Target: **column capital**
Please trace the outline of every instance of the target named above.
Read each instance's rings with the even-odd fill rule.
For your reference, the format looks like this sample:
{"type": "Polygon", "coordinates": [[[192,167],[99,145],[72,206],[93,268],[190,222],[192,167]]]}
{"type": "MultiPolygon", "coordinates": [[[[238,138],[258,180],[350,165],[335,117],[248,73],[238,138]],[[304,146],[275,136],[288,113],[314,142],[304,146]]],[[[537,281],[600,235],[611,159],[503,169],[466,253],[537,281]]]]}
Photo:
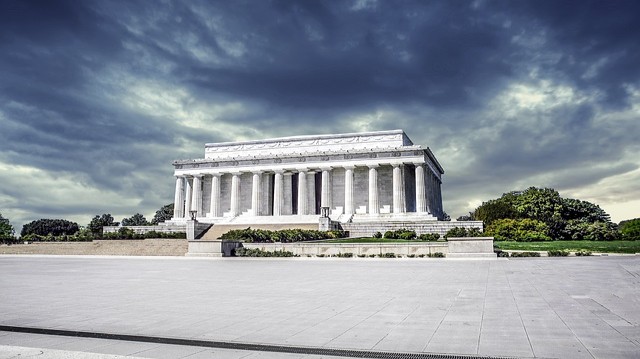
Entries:
{"type": "Polygon", "coordinates": [[[354,170],[355,168],[355,166],[353,165],[347,165],[345,166],[341,166],[346,170],[354,170]]]}
{"type": "Polygon", "coordinates": [[[375,169],[381,166],[379,165],[381,164],[369,164],[371,165],[366,165],[366,167],[368,167],[370,169],[375,169]]]}

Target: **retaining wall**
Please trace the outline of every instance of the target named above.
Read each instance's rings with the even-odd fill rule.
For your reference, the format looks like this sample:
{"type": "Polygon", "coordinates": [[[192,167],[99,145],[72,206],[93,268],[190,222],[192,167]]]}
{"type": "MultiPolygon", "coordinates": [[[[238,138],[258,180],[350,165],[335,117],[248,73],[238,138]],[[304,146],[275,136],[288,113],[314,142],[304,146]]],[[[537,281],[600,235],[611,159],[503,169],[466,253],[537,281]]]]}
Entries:
{"type": "Polygon", "coordinates": [[[315,256],[322,255],[327,256],[348,253],[353,253],[354,256],[361,255],[375,255],[389,253],[405,256],[412,255],[425,255],[440,252],[446,254],[448,250],[447,242],[430,242],[408,243],[356,243],[352,244],[348,243],[305,243],[298,242],[294,243],[243,243],[242,246],[249,249],[260,249],[264,251],[288,251],[300,256],[315,256]]]}

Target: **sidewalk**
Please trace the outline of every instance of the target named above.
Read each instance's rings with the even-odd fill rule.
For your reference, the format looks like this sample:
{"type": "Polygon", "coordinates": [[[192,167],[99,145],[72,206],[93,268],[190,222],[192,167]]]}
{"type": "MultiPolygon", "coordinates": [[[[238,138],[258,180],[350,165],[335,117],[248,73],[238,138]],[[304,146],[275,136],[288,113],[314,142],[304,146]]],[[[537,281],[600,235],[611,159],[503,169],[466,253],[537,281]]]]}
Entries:
{"type": "MultiPolygon", "coordinates": [[[[541,258],[491,261],[452,261],[432,259],[382,260],[291,260],[201,259],[62,257],[34,257],[0,256],[0,325],[6,325],[246,343],[395,352],[463,354],[481,356],[495,356],[565,358],[638,358],[640,350],[640,257],[541,258]]],[[[0,345],[96,352],[94,348],[74,346],[78,338],[32,341],[35,335],[2,332],[0,345]],[[18,335],[31,336],[20,341],[18,335]]],[[[141,351],[135,348],[124,352],[105,352],[114,355],[141,355],[141,351]]],[[[254,355],[277,354],[248,352],[254,355]]]]}

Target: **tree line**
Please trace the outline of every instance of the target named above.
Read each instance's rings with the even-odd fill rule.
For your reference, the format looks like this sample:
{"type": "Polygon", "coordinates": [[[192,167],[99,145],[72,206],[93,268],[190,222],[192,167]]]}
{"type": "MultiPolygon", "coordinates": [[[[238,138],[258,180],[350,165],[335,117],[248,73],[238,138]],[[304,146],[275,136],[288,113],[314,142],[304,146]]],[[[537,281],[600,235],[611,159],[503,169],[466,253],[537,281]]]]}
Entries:
{"type": "MultiPolygon", "coordinates": [[[[127,218],[123,218],[120,223],[115,221],[114,217],[110,214],[95,215],[87,226],[83,227],[79,226],[78,223],[63,219],[40,219],[32,221],[23,225],[20,235],[20,240],[28,240],[32,239],[45,240],[89,240],[103,237],[103,226],[139,226],[156,225],[172,218],[173,214],[173,203],[161,207],[156,211],[152,220],[148,221],[143,214],[137,213],[127,218]]],[[[0,212],[0,243],[14,243],[18,241],[15,234],[15,230],[8,219],[4,218],[0,212]]],[[[131,237],[130,233],[121,231],[120,236],[131,237]]]]}

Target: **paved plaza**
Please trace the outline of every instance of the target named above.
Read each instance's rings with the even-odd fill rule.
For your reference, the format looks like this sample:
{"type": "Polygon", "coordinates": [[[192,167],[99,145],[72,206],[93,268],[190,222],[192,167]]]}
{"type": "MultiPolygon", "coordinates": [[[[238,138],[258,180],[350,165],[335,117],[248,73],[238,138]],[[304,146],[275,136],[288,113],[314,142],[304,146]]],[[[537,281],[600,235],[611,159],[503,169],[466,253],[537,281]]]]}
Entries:
{"type": "MultiPolygon", "coordinates": [[[[228,258],[222,259],[127,257],[0,256],[0,325],[9,326],[258,344],[413,353],[418,352],[520,357],[563,358],[640,358],[640,256],[569,258],[540,258],[500,260],[392,259],[331,259],[327,258],[261,259],[228,258]]],[[[0,332],[0,358],[10,358],[13,352],[40,348],[51,357],[56,357],[56,351],[74,351],[77,358],[85,358],[81,352],[101,353],[105,359],[123,355],[150,358],[318,358],[322,356],[222,349],[11,332],[0,332]]]]}

